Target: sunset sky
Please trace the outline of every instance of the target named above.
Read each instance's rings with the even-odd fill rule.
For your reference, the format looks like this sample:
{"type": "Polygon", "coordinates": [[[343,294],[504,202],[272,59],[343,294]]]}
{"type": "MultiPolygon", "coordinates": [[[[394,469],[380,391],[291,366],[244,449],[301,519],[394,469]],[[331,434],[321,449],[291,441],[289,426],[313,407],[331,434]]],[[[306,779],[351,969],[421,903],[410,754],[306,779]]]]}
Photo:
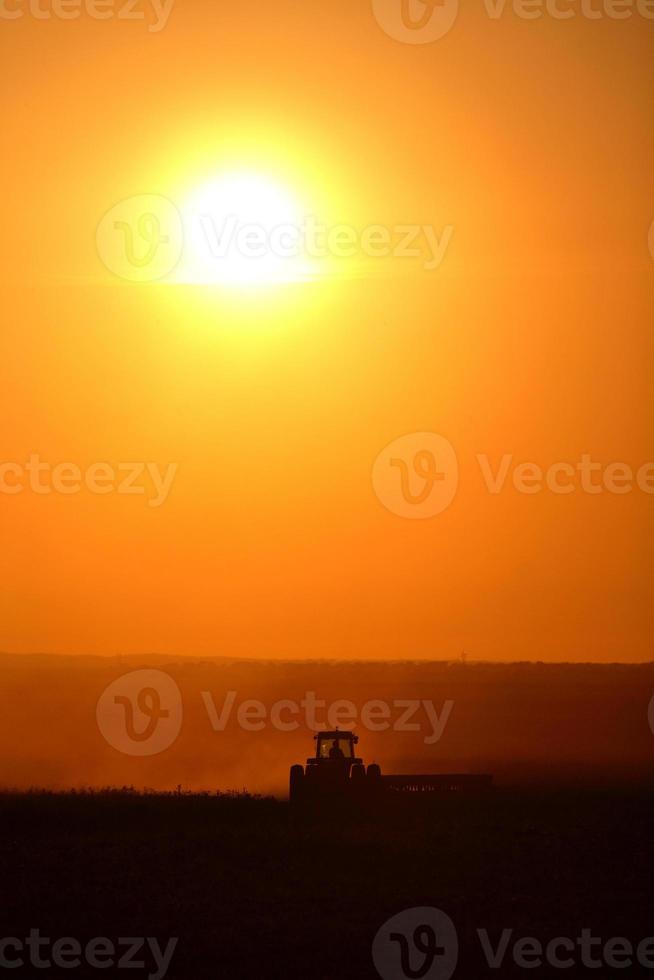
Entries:
{"type": "Polygon", "coordinates": [[[35,18],[0,19],[3,131],[2,328],[0,332],[1,478],[0,649],[9,652],[194,654],[236,657],[434,658],[651,661],[654,467],[652,396],[654,276],[652,95],[654,87],[654,20],[584,17],[523,19],[509,6],[494,19],[482,2],[464,3],[450,32],[429,44],[404,43],[385,32],[369,0],[283,1],[232,4],[177,0],[164,27],[153,32],[154,10],[142,1],[146,20],[35,18]],[[212,281],[185,252],[179,267],[153,282],[132,282],[107,266],[102,227],[124,200],[165,197],[186,222],[192,202],[202,208],[217,188],[233,201],[236,186],[264,223],[311,215],[327,227],[370,228],[428,227],[444,249],[436,268],[429,268],[428,238],[419,257],[330,254],[262,282],[212,281]],[[400,489],[402,446],[416,498],[425,482],[412,468],[421,439],[389,445],[415,433],[440,435],[454,450],[459,476],[439,471],[434,492],[453,496],[438,514],[419,516],[400,489]],[[20,473],[33,457],[50,467],[65,463],[83,474],[98,464],[124,476],[131,463],[145,492],[38,492],[20,473]],[[514,465],[579,465],[585,456],[595,464],[592,493],[576,468],[568,493],[519,491],[514,465]],[[493,494],[483,474],[499,470],[508,456],[506,483],[493,494]],[[379,455],[383,488],[372,478],[379,455]],[[152,479],[171,480],[158,496],[152,479]]]}

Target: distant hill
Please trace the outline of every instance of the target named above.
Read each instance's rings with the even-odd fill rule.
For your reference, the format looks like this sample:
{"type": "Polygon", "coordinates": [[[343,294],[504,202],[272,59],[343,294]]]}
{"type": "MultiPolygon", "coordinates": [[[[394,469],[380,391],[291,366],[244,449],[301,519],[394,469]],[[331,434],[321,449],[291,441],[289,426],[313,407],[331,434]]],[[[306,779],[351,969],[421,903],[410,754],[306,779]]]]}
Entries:
{"type": "MultiPolygon", "coordinates": [[[[243,789],[284,794],[289,766],[313,752],[306,707],[307,691],[329,706],[340,700],[350,701],[357,725],[341,721],[341,727],[354,727],[360,736],[360,752],[366,761],[377,761],[386,772],[489,771],[505,784],[639,782],[654,780],[654,739],[647,716],[654,689],[654,664],[621,665],[514,663],[252,661],[155,655],[123,656],[115,658],[0,654],[0,786],[21,788],[129,785],[159,789],[243,789]],[[125,755],[105,741],[96,723],[96,705],[103,690],[114,680],[138,668],[164,670],[180,688],[184,715],[181,730],[174,744],[158,754],[142,758],[125,755]],[[215,723],[229,694],[232,705],[221,731],[211,727],[211,705],[215,723]],[[245,701],[261,702],[253,708],[245,727],[238,722],[245,701]],[[273,723],[270,714],[275,704],[283,725],[273,723]],[[406,703],[416,701],[419,707],[409,716],[406,703]]],[[[322,707],[316,713],[316,722],[332,727],[322,707]]]]}

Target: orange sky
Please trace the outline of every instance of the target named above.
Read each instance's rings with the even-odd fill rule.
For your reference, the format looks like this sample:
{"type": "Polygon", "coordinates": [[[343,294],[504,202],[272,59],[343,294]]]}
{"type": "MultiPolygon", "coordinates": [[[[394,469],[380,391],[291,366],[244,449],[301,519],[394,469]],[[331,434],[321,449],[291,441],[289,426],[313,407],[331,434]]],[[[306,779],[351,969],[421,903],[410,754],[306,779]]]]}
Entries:
{"type": "Polygon", "coordinates": [[[476,456],[549,465],[589,457],[604,466],[617,461],[636,470],[654,458],[651,398],[653,261],[647,239],[654,216],[652,110],[654,23],[642,17],[556,20],[489,17],[482,3],[464,4],[453,30],[432,44],[404,44],[383,32],[366,0],[224,4],[178,0],[164,29],[152,33],[143,21],[17,18],[0,24],[3,125],[2,329],[0,335],[1,462],[21,466],[34,454],[49,464],[175,464],[173,487],[160,507],[134,494],[0,493],[0,649],[22,652],[219,654],[229,656],[457,657],[464,648],[471,659],[651,660],[653,496],[636,486],[630,493],[584,493],[519,493],[511,479],[497,495],[489,492],[476,456]],[[174,201],[229,168],[256,172],[290,187],[305,209],[331,224],[453,227],[444,262],[432,272],[403,260],[342,263],[316,280],[254,290],[122,281],[102,266],[95,244],[98,222],[114,204],[135,195],[162,194],[174,201]],[[458,491],[446,511],[418,521],[392,512],[376,495],[370,472],[380,452],[400,436],[436,432],[453,444],[459,467],[458,491]]]}

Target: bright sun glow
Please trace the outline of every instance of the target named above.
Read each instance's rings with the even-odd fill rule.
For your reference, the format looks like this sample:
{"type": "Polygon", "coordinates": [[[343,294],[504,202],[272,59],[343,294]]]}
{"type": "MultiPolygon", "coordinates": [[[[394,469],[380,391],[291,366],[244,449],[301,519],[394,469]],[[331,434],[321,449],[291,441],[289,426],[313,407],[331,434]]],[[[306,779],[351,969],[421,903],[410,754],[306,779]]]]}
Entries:
{"type": "Polygon", "coordinates": [[[226,175],[201,187],[190,196],[182,210],[185,229],[186,249],[176,278],[182,282],[247,287],[298,281],[311,277],[311,267],[303,253],[302,231],[304,215],[298,203],[289,191],[263,176],[246,173],[226,175]]]}

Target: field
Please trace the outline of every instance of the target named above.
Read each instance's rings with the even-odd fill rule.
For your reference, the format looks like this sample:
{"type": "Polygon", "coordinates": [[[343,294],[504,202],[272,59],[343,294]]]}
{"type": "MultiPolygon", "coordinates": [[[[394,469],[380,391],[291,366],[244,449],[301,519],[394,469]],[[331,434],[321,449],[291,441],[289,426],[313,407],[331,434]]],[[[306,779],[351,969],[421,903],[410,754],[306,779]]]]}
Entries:
{"type": "MultiPolygon", "coordinates": [[[[484,802],[441,803],[436,810],[401,822],[326,819],[317,826],[296,822],[285,802],[248,796],[197,794],[142,794],[127,790],[86,793],[5,793],[0,798],[2,905],[0,935],[25,939],[32,928],[51,940],[73,936],[82,946],[95,937],[156,937],[163,950],[172,937],[178,938],[166,976],[181,979],[260,977],[321,980],[377,977],[370,950],[377,931],[390,916],[417,906],[435,906],[451,916],[459,936],[459,963],[455,976],[473,980],[486,976],[558,976],[561,969],[521,970],[512,961],[511,945],[521,936],[535,937],[544,944],[555,937],[578,938],[586,927],[603,940],[624,936],[635,944],[654,933],[651,911],[654,846],[651,833],[654,793],[607,790],[600,792],[499,790],[484,802]],[[482,957],[478,929],[486,929],[495,948],[504,930],[514,930],[502,968],[492,970],[482,957]]],[[[617,974],[609,967],[586,969],[576,953],[576,963],[562,975],[611,978],[617,974]]],[[[70,970],[52,968],[14,970],[14,976],[71,976],[70,970]]],[[[127,976],[158,976],[152,956],[141,954],[144,965],[127,976]]],[[[76,976],[116,975],[87,965],[74,971],[76,976]]],[[[629,978],[653,972],[635,965],[618,973],[629,978]]],[[[448,974],[438,971],[419,975],[440,979],[448,974]]]]}

